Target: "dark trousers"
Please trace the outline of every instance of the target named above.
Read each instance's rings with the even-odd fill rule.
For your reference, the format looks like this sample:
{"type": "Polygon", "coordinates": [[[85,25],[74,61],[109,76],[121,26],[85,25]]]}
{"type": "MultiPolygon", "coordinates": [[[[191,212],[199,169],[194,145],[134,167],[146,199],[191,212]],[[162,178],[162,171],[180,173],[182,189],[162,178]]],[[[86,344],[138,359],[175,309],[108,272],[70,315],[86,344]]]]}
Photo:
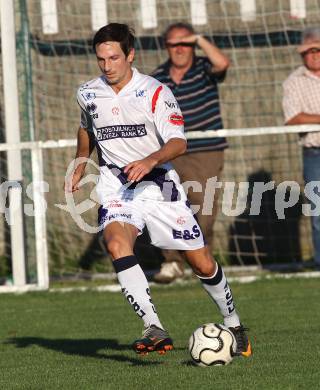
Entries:
{"type": "MultiPolygon", "coordinates": [[[[220,189],[216,189],[214,199],[212,211],[211,215],[203,215],[202,211],[207,181],[208,179],[216,176],[218,181],[220,179],[224,162],[224,151],[209,151],[207,152],[196,152],[183,155],[172,161],[175,168],[180,177],[181,183],[188,181],[196,181],[201,184],[202,188],[201,192],[194,191],[190,188],[187,195],[191,205],[200,205],[200,209],[196,214],[198,221],[210,250],[212,253],[213,227],[218,208],[218,200],[220,189]]],[[[174,250],[163,250],[164,262],[177,262],[182,266],[183,259],[182,252],[174,250]]]]}
{"type": "MultiPolygon", "coordinates": [[[[320,183],[320,148],[304,148],[303,151],[304,178],[306,184],[311,181],[314,181],[320,183]]],[[[320,265],[320,215],[315,215],[311,216],[312,232],[314,251],[314,260],[317,265],[320,265]]],[[[316,192],[315,191],[316,196],[320,196],[320,189],[318,185],[316,192]]]]}

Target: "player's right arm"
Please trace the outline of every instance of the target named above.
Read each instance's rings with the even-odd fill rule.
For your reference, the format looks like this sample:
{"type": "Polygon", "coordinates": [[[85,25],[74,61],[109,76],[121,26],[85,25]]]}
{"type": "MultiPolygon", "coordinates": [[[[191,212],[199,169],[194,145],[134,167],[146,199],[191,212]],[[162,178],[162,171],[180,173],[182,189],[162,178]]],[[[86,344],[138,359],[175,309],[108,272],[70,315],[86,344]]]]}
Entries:
{"type": "Polygon", "coordinates": [[[90,156],[94,148],[94,138],[93,133],[87,131],[87,129],[80,126],[78,131],[77,140],[77,149],[75,159],[75,164],[74,169],[71,174],[67,179],[66,177],[65,186],[65,191],[69,192],[73,192],[79,189],[78,185],[80,181],[84,174],[87,162],[87,160],[90,156]]]}

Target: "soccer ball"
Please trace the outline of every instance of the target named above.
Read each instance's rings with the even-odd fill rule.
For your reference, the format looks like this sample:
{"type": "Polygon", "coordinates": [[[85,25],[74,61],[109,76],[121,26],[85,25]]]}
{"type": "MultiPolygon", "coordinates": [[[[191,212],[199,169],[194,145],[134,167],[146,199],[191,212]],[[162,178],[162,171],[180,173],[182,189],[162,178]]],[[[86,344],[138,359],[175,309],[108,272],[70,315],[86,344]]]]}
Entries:
{"type": "Polygon", "coordinates": [[[237,346],[235,338],[231,331],[225,326],[220,324],[208,323],[210,324],[205,324],[195,330],[189,340],[189,349],[193,362],[199,366],[226,365],[230,363],[233,359],[234,354],[236,351],[237,346]]]}

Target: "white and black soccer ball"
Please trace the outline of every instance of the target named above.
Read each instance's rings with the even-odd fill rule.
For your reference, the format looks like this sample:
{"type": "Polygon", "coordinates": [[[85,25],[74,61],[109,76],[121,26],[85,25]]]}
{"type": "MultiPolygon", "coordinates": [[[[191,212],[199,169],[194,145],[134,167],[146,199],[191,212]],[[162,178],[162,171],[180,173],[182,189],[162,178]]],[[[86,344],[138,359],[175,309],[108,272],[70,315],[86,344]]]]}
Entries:
{"type": "Polygon", "coordinates": [[[234,335],[225,325],[210,323],[209,324],[205,324],[195,330],[189,340],[189,351],[194,363],[200,366],[225,365],[229,364],[233,359],[234,353],[236,352],[237,344],[234,335]]]}

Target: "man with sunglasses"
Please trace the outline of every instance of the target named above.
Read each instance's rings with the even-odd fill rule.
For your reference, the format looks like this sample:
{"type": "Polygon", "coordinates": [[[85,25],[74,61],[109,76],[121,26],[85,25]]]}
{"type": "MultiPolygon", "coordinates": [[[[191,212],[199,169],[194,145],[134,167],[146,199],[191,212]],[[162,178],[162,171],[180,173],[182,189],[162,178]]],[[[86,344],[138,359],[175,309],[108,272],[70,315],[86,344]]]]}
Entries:
{"type": "MultiPolygon", "coordinates": [[[[201,35],[195,34],[193,27],[185,23],[176,23],[169,26],[164,34],[164,41],[169,57],[168,61],[158,67],[151,75],[171,89],[181,109],[185,123],[185,131],[219,130],[223,127],[220,110],[218,84],[224,80],[229,63],[228,58],[214,45],[201,35]],[[196,56],[195,51],[196,46],[203,51],[204,56],[196,56]]],[[[179,157],[173,161],[175,168],[179,174],[182,182],[195,181],[188,193],[188,197],[197,212],[197,217],[211,252],[212,252],[213,226],[217,210],[218,189],[216,189],[213,203],[209,205],[210,212],[203,212],[204,197],[208,179],[216,177],[218,181],[223,168],[224,149],[228,146],[225,138],[203,138],[188,140],[187,154],[179,157]]],[[[155,275],[154,280],[160,283],[169,283],[184,275],[183,260],[179,252],[172,250],[163,250],[164,259],[160,272],[155,275]]],[[[174,102],[167,101],[165,103],[169,109],[174,102]]]]}
{"type": "MultiPolygon", "coordinates": [[[[303,60],[303,65],[290,74],[283,84],[283,108],[286,125],[315,124],[320,124],[320,28],[307,28],[302,35],[302,42],[297,50],[303,60]]],[[[300,141],[303,147],[304,180],[306,184],[312,181],[316,181],[320,182],[320,132],[311,132],[302,134],[300,141]]],[[[316,267],[320,267],[320,215],[315,215],[311,217],[314,252],[314,261],[316,267]]],[[[320,185],[317,188],[317,194],[320,195],[320,185]]]]}

